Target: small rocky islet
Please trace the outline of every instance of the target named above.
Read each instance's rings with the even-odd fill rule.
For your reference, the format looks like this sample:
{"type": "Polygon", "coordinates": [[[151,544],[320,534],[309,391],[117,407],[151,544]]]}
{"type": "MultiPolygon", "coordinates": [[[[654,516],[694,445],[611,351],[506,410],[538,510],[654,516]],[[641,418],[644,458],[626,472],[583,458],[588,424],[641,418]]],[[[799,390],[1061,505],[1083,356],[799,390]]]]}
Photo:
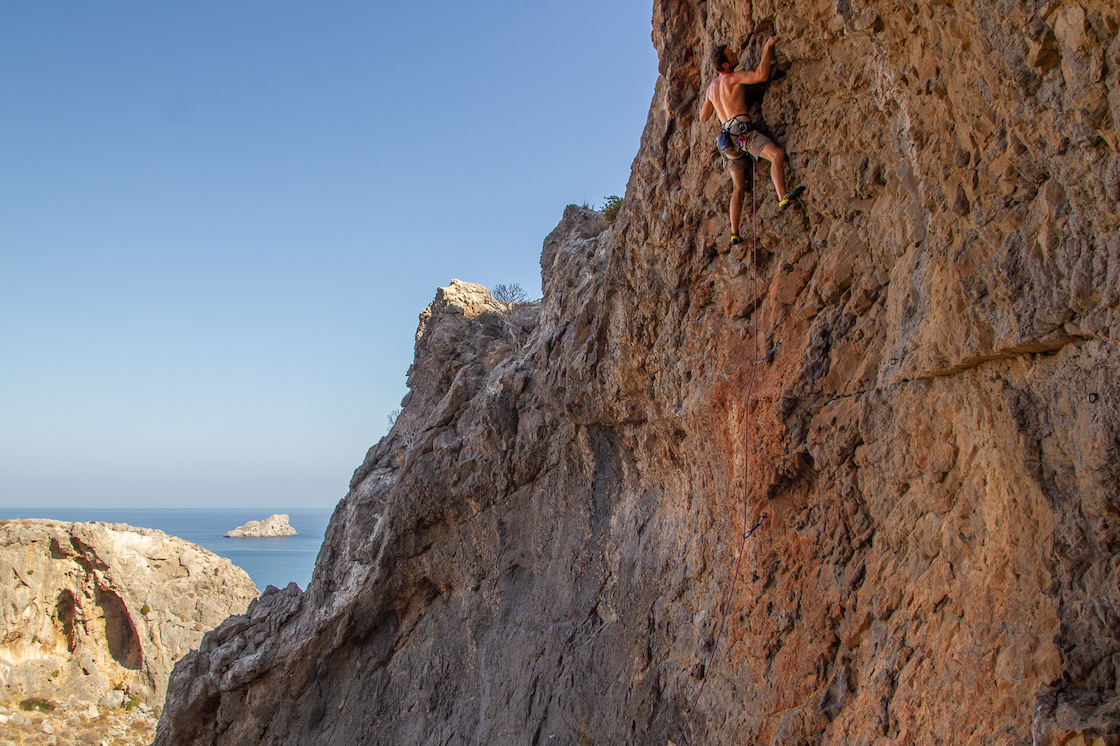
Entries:
{"type": "Polygon", "coordinates": [[[289,524],[289,516],[285,514],[274,514],[261,521],[250,521],[228,532],[223,536],[233,538],[264,538],[293,536],[298,535],[294,528],[289,524]]]}

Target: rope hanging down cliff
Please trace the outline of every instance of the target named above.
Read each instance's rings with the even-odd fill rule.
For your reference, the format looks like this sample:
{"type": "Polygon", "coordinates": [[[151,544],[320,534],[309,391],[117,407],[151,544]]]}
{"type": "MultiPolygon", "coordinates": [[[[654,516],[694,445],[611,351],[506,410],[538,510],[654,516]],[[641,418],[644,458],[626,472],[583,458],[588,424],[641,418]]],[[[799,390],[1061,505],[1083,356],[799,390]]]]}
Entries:
{"type": "MultiPolygon", "coordinates": [[[[751,178],[752,208],[751,212],[752,240],[751,257],[752,275],[751,290],[753,298],[752,320],[754,343],[750,379],[744,404],[743,446],[744,452],[744,464],[742,502],[742,515],[744,530],[728,596],[724,605],[716,635],[706,664],[701,674],[701,683],[689,709],[688,715],[680,730],[680,742],[687,745],[685,734],[695,714],[697,705],[705,687],[737,588],[740,569],[745,552],[746,542],[762,524],[767,517],[764,512],[750,529],[746,530],[749,506],[749,487],[748,472],[749,450],[749,407],[752,398],[757,366],[763,360],[759,356],[757,313],[758,309],[757,290],[757,205],[755,195],[755,171],[752,164],[751,178]]],[[[676,746],[673,741],[669,741],[667,746],[676,746]]]]}

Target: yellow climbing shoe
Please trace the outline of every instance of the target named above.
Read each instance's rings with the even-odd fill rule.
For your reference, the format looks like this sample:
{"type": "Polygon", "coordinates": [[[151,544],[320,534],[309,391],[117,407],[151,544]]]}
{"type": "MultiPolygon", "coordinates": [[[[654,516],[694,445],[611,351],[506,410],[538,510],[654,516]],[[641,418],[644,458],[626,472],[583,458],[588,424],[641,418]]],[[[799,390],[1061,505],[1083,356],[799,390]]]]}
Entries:
{"type": "Polygon", "coordinates": [[[789,192],[785,198],[779,201],[779,207],[784,210],[791,203],[802,195],[807,188],[804,186],[799,186],[789,192]]]}
{"type": "Polygon", "coordinates": [[[738,245],[742,240],[738,233],[733,233],[731,237],[731,241],[730,242],[732,246],[738,245]]]}

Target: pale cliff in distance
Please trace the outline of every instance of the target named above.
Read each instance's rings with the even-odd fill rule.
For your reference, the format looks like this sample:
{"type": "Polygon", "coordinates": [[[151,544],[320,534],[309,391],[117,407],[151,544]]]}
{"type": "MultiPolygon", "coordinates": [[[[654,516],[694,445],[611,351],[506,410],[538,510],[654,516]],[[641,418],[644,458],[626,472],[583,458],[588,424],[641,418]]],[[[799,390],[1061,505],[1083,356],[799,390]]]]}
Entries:
{"type": "Polygon", "coordinates": [[[391,433],[370,451],[333,517],[310,585],[266,594],[243,617],[220,626],[175,668],[156,744],[682,744],[1114,744],[1120,737],[1120,275],[1120,12],[1113,2],[977,2],[657,0],[653,20],[661,73],[621,211],[612,225],[591,211],[569,208],[541,254],[544,299],[526,320],[536,324],[523,345],[510,345],[499,306],[480,287],[453,282],[422,315],[407,401],[391,433]],[[753,113],[789,154],[793,181],[810,187],[796,207],[779,212],[764,172],[759,174],[757,289],[748,245],[726,255],[728,180],[714,147],[715,124],[697,118],[715,44],[746,45],[754,56],[770,33],[779,34],[775,75],[753,113]],[[724,638],[715,640],[743,531],[768,516],[748,543],[724,638]],[[707,683],[683,740],[679,737],[702,680],[707,683]]]}
{"type": "Polygon", "coordinates": [[[298,535],[294,528],[289,524],[289,516],[285,514],[274,514],[261,521],[250,521],[243,525],[227,532],[224,536],[235,538],[258,538],[291,536],[298,535]]]}
{"type": "Polygon", "coordinates": [[[68,700],[119,706],[132,697],[151,706],[161,706],[173,663],[201,642],[202,636],[232,614],[241,613],[258,594],[246,572],[196,545],[158,531],[119,524],[65,522],[42,520],[0,520],[0,703],[13,704],[30,697],[60,703],[68,700]]]}

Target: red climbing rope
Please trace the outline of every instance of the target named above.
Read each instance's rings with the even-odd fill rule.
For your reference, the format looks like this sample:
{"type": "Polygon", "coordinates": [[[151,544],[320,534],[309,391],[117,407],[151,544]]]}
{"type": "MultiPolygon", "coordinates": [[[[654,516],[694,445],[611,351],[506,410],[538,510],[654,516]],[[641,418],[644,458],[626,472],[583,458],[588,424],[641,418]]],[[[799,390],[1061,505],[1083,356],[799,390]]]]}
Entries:
{"type": "Polygon", "coordinates": [[[757,224],[755,163],[751,162],[752,222],[752,243],[751,254],[752,276],[751,289],[753,301],[752,323],[754,327],[754,352],[751,367],[751,374],[744,406],[744,424],[743,435],[744,457],[744,481],[742,499],[743,523],[744,531],[730,589],[723,610],[719,626],[706,664],[702,672],[701,683],[690,707],[688,716],[680,730],[681,744],[687,744],[685,733],[695,714],[697,705],[707,682],[715,656],[737,588],[739,573],[745,550],[746,541],[760,526],[767,516],[763,513],[756,524],[748,532],[746,528],[749,505],[749,486],[748,473],[749,443],[748,439],[749,407],[752,398],[757,366],[759,362],[758,327],[757,311],[758,307],[757,282],[757,224]]]}

